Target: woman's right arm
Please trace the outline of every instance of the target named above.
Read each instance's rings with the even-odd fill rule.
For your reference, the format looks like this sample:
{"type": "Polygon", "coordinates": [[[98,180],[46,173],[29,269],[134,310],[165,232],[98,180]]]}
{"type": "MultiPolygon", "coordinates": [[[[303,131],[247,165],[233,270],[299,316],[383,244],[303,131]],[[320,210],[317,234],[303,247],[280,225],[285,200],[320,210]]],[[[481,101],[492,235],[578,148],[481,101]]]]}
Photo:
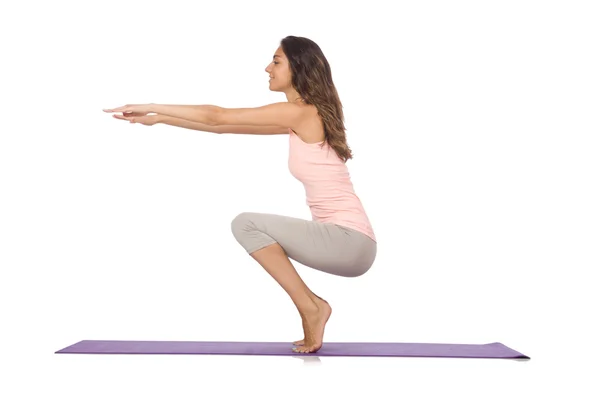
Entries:
{"type": "Polygon", "coordinates": [[[259,135],[288,134],[289,132],[287,128],[276,126],[235,125],[223,125],[215,126],[164,115],[156,115],[158,119],[157,123],[160,123],[183,128],[222,134],[252,134],[259,135]]]}

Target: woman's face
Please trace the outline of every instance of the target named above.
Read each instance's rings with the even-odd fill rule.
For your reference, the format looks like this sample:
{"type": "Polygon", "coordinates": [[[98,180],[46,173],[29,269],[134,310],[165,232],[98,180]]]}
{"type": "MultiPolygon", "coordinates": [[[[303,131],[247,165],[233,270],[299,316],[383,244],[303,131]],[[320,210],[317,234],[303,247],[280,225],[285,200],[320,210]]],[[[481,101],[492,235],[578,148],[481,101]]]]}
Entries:
{"type": "Polygon", "coordinates": [[[269,75],[270,78],[269,83],[269,89],[273,91],[284,91],[291,83],[291,73],[287,59],[281,47],[278,47],[273,57],[273,61],[267,66],[265,70],[269,75]]]}

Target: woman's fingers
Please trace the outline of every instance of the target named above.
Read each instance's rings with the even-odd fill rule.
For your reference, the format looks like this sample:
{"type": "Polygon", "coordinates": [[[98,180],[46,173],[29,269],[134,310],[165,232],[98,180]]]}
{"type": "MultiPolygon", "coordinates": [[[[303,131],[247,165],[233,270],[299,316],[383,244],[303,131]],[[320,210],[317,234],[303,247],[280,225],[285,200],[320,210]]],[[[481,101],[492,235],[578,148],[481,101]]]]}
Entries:
{"type": "Polygon", "coordinates": [[[129,116],[123,116],[115,114],[113,117],[122,120],[130,121],[130,123],[136,123],[145,125],[150,126],[156,124],[157,122],[156,116],[146,116],[144,115],[135,117],[129,116]]]}
{"type": "Polygon", "coordinates": [[[103,111],[108,112],[125,112],[131,110],[129,109],[130,105],[126,105],[124,106],[123,106],[111,109],[103,109],[103,111]]]}
{"type": "Polygon", "coordinates": [[[121,115],[117,114],[113,114],[113,117],[123,119],[127,119],[131,117],[141,117],[147,115],[143,113],[128,113],[121,115]]]}

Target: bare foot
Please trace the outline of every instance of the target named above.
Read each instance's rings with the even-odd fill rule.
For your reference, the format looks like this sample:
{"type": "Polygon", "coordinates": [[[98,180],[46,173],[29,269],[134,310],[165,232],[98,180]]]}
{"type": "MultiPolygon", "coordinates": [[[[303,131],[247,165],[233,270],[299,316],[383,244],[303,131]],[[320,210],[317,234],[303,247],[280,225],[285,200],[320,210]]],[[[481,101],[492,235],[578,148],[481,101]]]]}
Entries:
{"type": "Polygon", "coordinates": [[[305,330],[305,338],[302,345],[297,345],[298,347],[293,348],[293,351],[303,353],[312,353],[318,351],[322,346],[325,326],[332,312],[332,310],[328,302],[319,297],[316,303],[317,309],[316,311],[304,313],[303,318],[303,326],[305,330]]]}
{"type": "MultiPolygon", "coordinates": [[[[302,325],[304,333],[304,339],[296,341],[293,342],[293,345],[298,346],[303,346],[305,342],[308,333],[306,320],[304,315],[301,312],[300,315],[302,319],[302,325]]],[[[328,303],[327,301],[313,293],[316,298],[317,298],[317,302],[315,302],[316,305],[324,303],[322,302],[328,303]]]]}

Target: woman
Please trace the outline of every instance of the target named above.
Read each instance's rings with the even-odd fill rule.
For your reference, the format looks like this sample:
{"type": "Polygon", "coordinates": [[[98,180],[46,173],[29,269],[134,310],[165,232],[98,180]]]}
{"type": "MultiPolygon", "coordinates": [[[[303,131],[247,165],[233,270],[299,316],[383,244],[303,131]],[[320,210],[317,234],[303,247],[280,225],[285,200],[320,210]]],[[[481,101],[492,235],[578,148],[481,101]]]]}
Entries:
{"type": "Polygon", "coordinates": [[[312,221],[267,213],[245,212],[235,217],[231,224],[232,232],[238,242],[281,286],[291,297],[301,316],[305,339],[294,342],[294,351],[304,353],[316,352],[321,348],[325,326],[332,312],[330,305],[307,287],[292,265],[290,258],[313,269],[344,277],[355,277],[364,274],[373,264],[377,250],[376,238],[363,206],[355,194],[346,163],[353,155],[347,144],[341,103],[333,83],[329,64],[318,45],[307,38],[288,36],[282,40],[266,70],[270,77],[269,82],[270,90],[285,93],[287,101],[254,108],[224,108],[212,105],[128,105],[104,111],[124,113],[113,117],[147,125],[159,123],[218,133],[267,134],[289,134],[289,170],[305,187],[307,204],[312,214],[312,221]]]}

